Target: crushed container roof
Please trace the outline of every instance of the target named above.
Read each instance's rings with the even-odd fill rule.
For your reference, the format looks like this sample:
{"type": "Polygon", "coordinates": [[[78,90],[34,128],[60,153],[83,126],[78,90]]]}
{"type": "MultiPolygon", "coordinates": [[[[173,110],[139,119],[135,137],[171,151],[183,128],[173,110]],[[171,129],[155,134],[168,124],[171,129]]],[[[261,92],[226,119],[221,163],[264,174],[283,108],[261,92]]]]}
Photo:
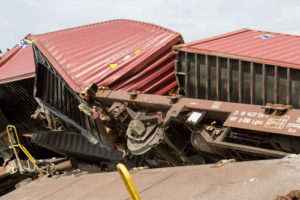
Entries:
{"type": "Polygon", "coordinates": [[[184,51],[188,51],[223,57],[227,57],[235,59],[245,60],[255,62],[268,64],[273,65],[283,66],[295,68],[300,68],[300,36],[277,33],[262,31],[247,29],[242,29],[222,35],[180,45],[179,49],[184,51]]]}
{"type": "MultiPolygon", "coordinates": [[[[35,35],[28,34],[26,38],[35,41],[38,47],[47,57],[56,60],[52,64],[74,90],[78,92],[92,83],[103,86],[108,86],[112,89],[131,90],[136,89],[147,93],[162,94],[177,86],[174,70],[174,62],[175,58],[171,51],[172,46],[181,42],[182,38],[180,34],[166,28],[151,24],[129,20],[113,20],[104,22],[62,30],[43,34],[35,35]]],[[[24,49],[16,46],[10,51],[6,53],[0,61],[0,83],[14,81],[35,76],[35,69],[33,57],[32,46],[30,45],[24,49]]]]}

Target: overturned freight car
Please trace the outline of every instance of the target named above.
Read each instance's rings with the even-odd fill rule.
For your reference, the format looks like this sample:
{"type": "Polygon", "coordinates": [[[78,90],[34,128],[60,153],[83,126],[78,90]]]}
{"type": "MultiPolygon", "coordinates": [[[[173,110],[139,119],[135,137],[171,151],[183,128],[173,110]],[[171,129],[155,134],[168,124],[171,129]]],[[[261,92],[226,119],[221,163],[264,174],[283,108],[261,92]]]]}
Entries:
{"type": "MultiPolygon", "coordinates": [[[[77,125],[82,123],[78,117],[80,109],[82,115],[91,118],[102,128],[96,133],[101,134],[103,139],[111,144],[117,149],[122,151],[125,159],[139,158],[139,162],[155,167],[200,164],[208,162],[215,162],[221,159],[234,158],[238,160],[246,160],[283,157],[291,153],[300,153],[299,145],[300,141],[299,122],[300,110],[287,106],[264,106],[207,100],[203,100],[188,98],[183,98],[179,95],[167,96],[142,94],[137,91],[128,92],[118,91],[113,91],[106,87],[100,87],[92,84],[79,95],[73,95],[74,101],[73,111],[69,113],[55,105],[47,103],[48,95],[44,92],[50,83],[45,80],[47,76],[41,75],[50,70],[61,80],[63,85],[67,85],[47,58],[47,52],[39,49],[41,43],[37,42],[34,46],[34,52],[37,65],[37,74],[41,74],[36,80],[36,90],[35,97],[41,101],[45,108],[65,122],[71,124],[75,121],[77,125]]],[[[70,88],[63,89],[72,92],[70,88]]],[[[34,142],[40,142],[37,137],[34,142]]]]}
{"type": "MultiPolygon", "coordinates": [[[[238,61],[239,77],[238,81],[242,89],[234,90],[232,82],[228,81],[229,92],[225,99],[217,95],[226,94],[221,89],[220,75],[224,73],[221,62],[222,58],[216,58],[216,68],[211,63],[213,58],[204,56],[208,64],[203,66],[207,73],[202,73],[196,66],[202,67],[197,55],[193,53],[195,64],[195,73],[188,68],[188,62],[183,62],[188,73],[179,72],[180,67],[177,61],[177,75],[185,75],[184,79],[178,76],[178,80],[181,85],[183,80],[188,81],[184,85],[195,82],[198,87],[203,81],[194,77],[206,75],[209,88],[203,91],[199,86],[195,93],[199,95],[208,94],[208,100],[204,100],[183,98],[179,95],[174,95],[170,97],[164,96],[142,94],[138,91],[125,92],[121,91],[113,91],[106,87],[100,86],[97,82],[83,90],[79,96],[71,85],[77,82],[67,76],[66,72],[45,48],[41,42],[37,41],[33,46],[37,74],[35,84],[35,98],[49,111],[65,123],[82,129],[92,141],[98,139],[95,135],[99,134],[102,144],[110,145],[123,153],[123,157],[130,159],[134,157],[140,158],[140,163],[147,163],[152,166],[174,166],[214,162],[224,158],[234,158],[240,160],[249,160],[263,158],[283,157],[291,153],[300,153],[299,146],[300,142],[299,121],[300,110],[287,105],[279,105],[276,99],[267,106],[241,104],[245,103],[261,104],[253,101],[254,93],[246,102],[244,92],[249,90],[254,91],[254,81],[249,84],[250,89],[245,86],[249,83],[243,79],[249,66],[252,78],[258,78],[258,65],[244,61],[238,61]],[[82,120],[85,115],[101,128],[95,129],[82,120]],[[213,74],[217,77],[217,81],[212,84],[213,74]],[[225,102],[229,97],[229,101],[236,101],[240,103],[225,102]],[[68,103],[65,107],[63,101],[68,103]],[[73,108],[70,112],[67,108],[73,108]]],[[[228,58],[229,68],[229,80],[237,78],[230,69],[235,67],[233,58],[228,58]]],[[[262,65],[262,71],[272,69],[271,63],[262,65]]],[[[295,88],[296,79],[287,79],[295,88]]],[[[278,84],[278,71],[275,70],[275,83],[278,84]]],[[[270,78],[264,73],[264,82],[270,78]]],[[[185,92],[195,92],[189,87],[185,92]]],[[[273,87],[275,93],[279,87],[273,87]]],[[[283,68],[290,73],[290,68],[283,68]]],[[[255,87],[259,87],[258,81],[255,87]]],[[[275,69],[279,69],[276,65],[275,69]]]]}
{"type": "Polygon", "coordinates": [[[111,158],[122,159],[121,153],[111,153],[111,147],[102,134],[104,129],[99,122],[90,117],[86,116],[75,108],[81,102],[77,94],[91,83],[96,83],[100,86],[107,86],[115,90],[129,91],[136,90],[154,94],[164,94],[177,88],[174,70],[174,63],[175,57],[172,53],[172,46],[184,42],[180,34],[166,28],[151,24],[129,20],[113,20],[104,22],[37,35],[29,34],[12,49],[4,54],[0,61],[0,107],[9,123],[16,125],[21,133],[43,133],[38,139],[51,137],[52,145],[48,144],[43,145],[41,141],[37,144],[71,155],[85,157],[92,152],[98,154],[97,160],[102,157],[107,159],[111,158]],[[43,65],[47,64],[47,59],[34,60],[33,50],[32,46],[35,42],[39,43],[41,48],[53,65],[52,69],[48,68],[35,72],[35,65],[43,65]],[[37,74],[37,80],[43,79],[45,87],[41,93],[41,85],[37,85],[36,95],[34,98],[34,79],[37,74]],[[101,148],[88,145],[82,150],[73,147],[78,143],[85,144],[87,139],[93,144],[98,143],[101,148]],[[103,155],[99,153],[104,145],[108,149],[102,151],[103,155]],[[80,137],[75,133],[81,133],[84,137],[80,137]],[[66,147],[66,143],[72,145],[66,147]]]}

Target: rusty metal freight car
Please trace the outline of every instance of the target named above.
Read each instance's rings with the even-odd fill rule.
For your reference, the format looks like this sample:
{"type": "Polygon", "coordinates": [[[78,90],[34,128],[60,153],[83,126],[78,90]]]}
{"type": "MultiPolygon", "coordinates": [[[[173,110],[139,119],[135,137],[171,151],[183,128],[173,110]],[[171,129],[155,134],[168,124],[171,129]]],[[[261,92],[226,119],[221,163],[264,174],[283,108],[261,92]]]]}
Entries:
{"type": "MultiPolygon", "coordinates": [[[[66,128],[68,123],[89,133],[88,138],[92,137],[103,144],[109,140],[111,145],[118,149],[122,148],[125,159],[131,160],[132,155],[140,158],[143,164],[149,162],[156,167],[186,165],[217,161],[221,158],[235,158],[239,160],[249,160],[263,158],[283,157],[291,153],[300,153],[299,145],[300,141],[299,122],[300,110],[285,106],[264,106],[207,100],[203,100],[188,98],[181,98],[180,94],[171,97],[157,95],[143,94],[136,92],[113,91],[105,87],[99,87],[94,83],[80,93],[81,98],[68,87],[65,80],[57,71],[52,59],[42,46],[38,40],[33,46],[37,74],[35,84],[35,96],[47,110],[62,121],[61,125],[66,128]],[[69,105],[73,108],[69,113],[65,107],[61,107],[57,97],[63,94],[50,93],[44,92],[58,80],[62,81],[57,85],[63,85],[67,99],[71,100],[75,103],[69,105]],[[101,128],[96,131],[84,123],[84,115],[101,128]],[[46,77],[52,77],[49,81],[46,77]],[[97,138],[98,133],[101,137],[97,138]]],[[[44,141],[38,140],[41,145],[44,141]]]]}
{"type": "MultiPolygon", "coordinates": [[[[78,93],[92,82],[104,86],[108,86],[113,89],[127,91],[134,90],[140,90],[146,93],[159,94],[164,94],[177,87],[174,69],[175,55],[172,54],[172,46],[183,42],[181,35],[169,29],[148,23],[120,19],[72,28],[41,34],[29,34],[17,45],[3,55],[0,60],[0,107],[3,113],[10,123],[16,125],[21,133],[32,133],[55,130],[59,128],[52,123],[54,118],[46,114],[47,121],[44,125],[41,120],[33,120],[38,117],[39,112],[34,113],[39,106],[33,96],[34,77],[36,76],[32,44],[37,41],[41,44],[41,48],[46,51],[59,72],[70,87],[73,94],[78,93]]],[[[99,130],[92,120],[86,117],[80,118],[81,113],[73,109],[72,105],[76,105],[76,98],[68,94],[61,82],[50,75],[46,78],[52,85],[46,89],[47,93],[52,94],[53,99],[48,100],[54,105],[66,108],[66,112],[71,113],[80,120],[80,124],[90,130],[99,130]]]]}
{"type": "Polygon", "coordinates": [[[72,28],[41,34],[28,34],[23,40],[11,50],[5,53],[0,60],[0,84],[35,77],[35,69],[31,44],[38,40],[49,53],[57,63],[57,68],[76,92],[79,92],[92,82],[102,86],[107,86],[115,90],[129,91],[134,89],[153,94],[164,94],[177,86],[174,74],[174,63],[175,57],[171,51],[172,46],[183,42],[182,36],[178,33],[169,29],[153,24],[124,19],[108,21],[72,28]]]}
{"type": "MultiPolygon", "coordinates": [[[[36,66],[35,97],[52,115],[60,119],[63,127],[68,128],[68,124],[86,133],[87,138],[91,141],[97,141],[101,144],[111,145],[123,152],[126,159],[132,159],[131,155],[140,156],[143,162],[151,161],[156,166],[171,166],[195,164],[206,162],[213,162],[222,158],[235,158],[239,160],[248,160],[264,158],[282,157],[290,153],[300,153],[299,144],[300,110],[287,106],[277,104],[264,106],[227,102],[224,98],[214,96],[208,100],[201,100],[193,98],[181,98],[180,94],[171,97],[156,95],[142,94],[136,91],[127,92],[110,90],[109,88],[100,86],[96,83],[83,90],[80,97],[69,84],[71,80],[66,75],[59,64],[43,46],[42,42],[38,41],[33,45],[36,66]],[[88,118],[93,123],[86,123],[83,119],[88,118]],[[155,162],[162,159],[166,164],[155,162]]],[[[238,60],[241,77],[246,76],[246,63],[238,60]]],[[[228,95],[232,98],[237,98],[237,101],[243,102],[246,97],[238,88],[239,95],[228,95]]],[[[189,71],[184,80],[195,80],[194,75],[198,73],[189,71]]],[[[213,65],[200,65],[209,71],[214,72],[213,65]]],[[[216,88],[209,90],[211,94],[226,94],[220,92],[216,88]]],[[[253,77],[259,77],[258,75],[254,76],[254,64],[249,63],[253,77]]],[[[272,68],[271,63],[264,65],[263,69],[272,68]]],[[[232,68],[233,58],[230,58],[228,66],[232,68]]],[[[218,72],[223,65],[216,64],[218,72]]],[[[239,83],[243,85],[247,82],[239,79],[239,83]]],[[[214,59],[206,55],[207,59],[214,59]]],[[[177,61],[177,75],[179,66],[177,61]]],[[[276,66],[277,71],[282,69],[276,66]]],[[[187,89],[188,93],[194,91],[187,89]]],[[[198,58],[198,54],[192,54],[198,58]]],[[[217,86],[223,85],[218,82],[217,86]]],[[[200,87],[200,94],[203,94],[200,87]]],[[[291,68],[281,68],[286,70],[291,68]]],[[[212,77],[212,72],[208,77],[212,77]]],[[[180,85],[182,83],[178,77],[180,85]]],[[[230,84],[230,88],[234,86],[230,84]]]]}
{"type": "Polygon", "coordinates": [[[176,68],[176,74],[181,94],[187,97],[214,100],[262,105],[269,103],[291,105],[296,108],[300,108],[300,37],[298,36],[246,29],[242,29],[237,31],[214,37],[181,45],[173,49],[177,53],[176,68]]]}

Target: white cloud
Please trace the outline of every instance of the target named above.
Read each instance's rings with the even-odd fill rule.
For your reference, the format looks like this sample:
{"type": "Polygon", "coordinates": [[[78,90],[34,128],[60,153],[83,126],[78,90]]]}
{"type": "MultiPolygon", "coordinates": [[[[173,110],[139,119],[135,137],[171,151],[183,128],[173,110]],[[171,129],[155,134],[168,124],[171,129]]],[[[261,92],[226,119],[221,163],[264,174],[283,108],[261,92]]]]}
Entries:
{"type": "Polygon", "coordinates": [[[246,27],[248,28],[300,35],[300,1],[294,0],[253,0],[249,1],[227,0],[150,0],[112,0],[108,1],[88,0],[83,1],[81,0],[20,0],[16,1],[7,1],[1,2],[0,12],[2,16],[0,22],[1,31],[0,46],[1,49],[10,48],[19,40],[28,33],[42,33],[80,25],[88,24],[111,19],[124,18],[149,22],[164,26],[179,32],[184,36],[185,41],[190,41],[204,38],[246,27]]]}

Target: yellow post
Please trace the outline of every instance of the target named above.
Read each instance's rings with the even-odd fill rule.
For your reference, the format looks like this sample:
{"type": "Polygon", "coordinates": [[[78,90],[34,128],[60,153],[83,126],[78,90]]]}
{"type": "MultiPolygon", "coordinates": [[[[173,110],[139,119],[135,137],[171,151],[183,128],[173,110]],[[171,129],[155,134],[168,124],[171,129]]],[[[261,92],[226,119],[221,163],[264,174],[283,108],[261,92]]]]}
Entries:
{"type": "Polygon", "coordinates": [[[141,200],[141,198],[133,182],[129,172],[128,171],[124,164],[119,163],[118,165],[117,163],[117,168],[122,179],[130,196],[131,200],[141,200]]]}
{"type": "Polygon", "coordinates": [[[11,145],[15,152],[16,154],[15,147],[19,147],[24,153],[32,163],[36,169],[37,170],[39,171],[39,167],[37,166],[36,161],[23,145],[20,143],[17,131],[15,126],[11,125],[8,125],[7,124],[6,129],[11,145]],[[14,143],[10,134],[10,130],[12,130],[15,137],[15,142],[17,143],[14,143]]]}

